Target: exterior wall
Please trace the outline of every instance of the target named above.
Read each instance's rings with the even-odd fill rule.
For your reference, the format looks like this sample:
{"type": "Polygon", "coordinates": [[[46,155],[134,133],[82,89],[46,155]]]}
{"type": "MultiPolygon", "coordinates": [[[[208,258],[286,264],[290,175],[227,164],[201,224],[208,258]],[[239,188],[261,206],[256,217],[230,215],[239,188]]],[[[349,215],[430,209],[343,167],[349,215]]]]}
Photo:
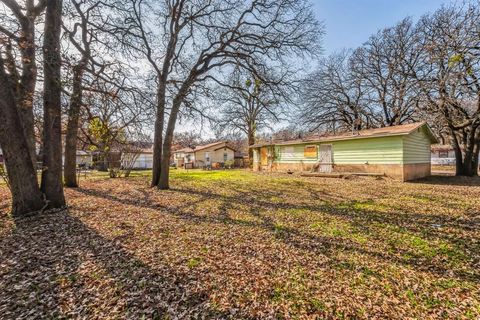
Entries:
{"type": "Polygon", "coordinates": [[[300,171],[310,171],[312,168],[314,164],[312,163],[306,163],[302,162],[294,163],[282,163],[274,162],[271,167],[272,171],[300,171]]]}
{"type": "Polygon", "coordinates": [[[177,152],[175,153],[174,154],[174,161],[177,167],[183,167],[185,163],[188,163],[195,162],[195,157],[194,153],[184,152],[177,152]],[[190,159],[187,159],[188,156],[190,156],[190,159]]]}
{"type": "Polygon", "coordinates": [[[403,138],[403,151],[404,157],[403,161],[404,165],[403,180],[406,181],[422,178],[431,175],[431,141],[427,134],[425,127],[421,127],[414,132],[408,135],[403,138]]]}
{"type": "Polygon", "coordinates": [[[147,153],[141,153],[136,160],[133,167],[135,169],[152,169],[153,167],[153,154],[147,153]]]}
{"type": "Polygon", "coordinates": [[[253,156],[252,167],[253,171],[260,171],[260,152],[259,148],[253,148],[253,156]]]}
{"type": "Polygon", "coordinates": [[[205,151],[203,150],[199,151],[194,152],[194,161],[195,167],[200,167],[205,165],[205,151]]]}
{"type": "MultiPolygon", "coordinates": [[[[451,150],[443,150],[445,151],[436,150],[431,152],[431,164],[434,165],[455,165],[456,162],[456,158],[454,150],[450,149],[451,150]],[[444,153],[448,157],[440,157],[440,152],[444,153]]],[[[479,164],[480,162],[480,154],[479,156],[479,164]]]]}
{"type": "Polygon", "coordinates": [[[403,163],[407,164],[420,163],[431,163],[431,145],[430,140],[425,131],[425,128],[419,128],[418,130],[408,135],[403,138],[403,163]]]}
{"type": "MultiPolygon", "coordinates": [[[[76,163],[79,164],[87,164],[85,165],[90,166],[93,164],[93,160],[91,155],[76,155],[76,163]]],[[[62,156],[62,163],[64,159],[64,156],[62,156]]]]}
{"type": "MultiPolygon", "coordinates": [[[[331,144],[333,147],[333,159],[335,164],[401,164],[403,159],[402,137],[387,137],[347,140],[328,142],[321,144],[331,144]]],[[[280,163],[299,163],[307,165],[317,163],[320,154],[317,151],[317,157],[307,158],[304,157],[304,148],[308,145],[320,145],[320,143],[307,143],[295,145],[285,145],[275,146],[276,152],[276,157],[275,162],[280,163]]]]}
{"type": "MultiPolygon", "coordinates": [[[[76,157],[76,164],[85,164],[88,166],[94,165],[93,164],[93,156],[90,154],[77,154],[76,157]]],[[[66,155],[62,154],[62,165],[64,164],[65,160],[65,156],[66,155]]],[[[2,159],[3,159],[2,156],[1,151],[0,153],[0,159],[2,159]]],[[[2,161],[0,160],[0,161],[1,163],[2,161]]]]}
{"type": "Polygon", "coordinates": [[[333,172],[379,173],[404,181],[416,179],[430,175],[430,139],[424,127],[419,130],[409,135],[405,136],[376,137],[360,139],[345,140],[320,143],[305,143],[294,145],[277,145],[273,147],[274,159],[272,164],[268,166],[262,166],[260,148],[254,148],[254,170],[293,171],[308,171],[318,162],[320,155],[317,151],[317,157],[305,157],[304,150],[305,146],[312,145],[331,144],[333,151],[333,172]]]}
{"type": "Polygon", "coordinates": [[[184,164],[189,162],[186,158],[190,154],[190,162],[195,162],[195,167],[201,167],[206,164],[206,160],[205,153],[210,153],[210,164],[217,163],[225,163],[224,157],[224,153],[227,153],[227,161],[234,161],[234,151],[228,148],[221,147],[220,150],[218,145],[208,148],[204,149],[190,153],[175,153],[175,161],[178,167],[180,167],[184,164]]]}
{"type": "Polygon", "coordinates": [[[395,136],[393,137],[367,138],[363,139],[346,140],[333,142],[333,156],[335,165],[340,164],[355,164],[359,165],[370,164],[402,164],[403,157],[402,136],[395,136]]]}
{"type": "Polygon", "coordinates": [[[227,155],[227,159],[226,161],[230,161],[234,160],[234,151],[228,148],[222,148],[218,150],[211,151],[210,155],[211,159],[211,163],[216,163],[216,162],[220,163],[224,163],[225,162],[224,155],[225,152],[227,155]]]}
{"type": "Polygon", "coordinates": [[[283,145],[275,146],[275,162],[283,164],[290,164],[294,163],[301,164],[315,164],[318,160],[318,150],[316,157],[312,157],[304,158],[304,150],[305,146],[315,145],[317,146],[320,144],[316,143],[317,144],[310,144],[288,145],[283,145]]]}
{"type": "Polygon", "coordinates": [[[382,174],[389,177],[399,180],[404,180],[403,173],[403,164],[340,164],[334,166],[334,172],[349,173],[367,173],[382,174]]]}
{"type": "MultiPolygon", "coordinates": [[[[455,165],[456,158],[453,150],[445,150],[444,153],[446,153],[446,157],[440,157],[440,151],[436,150],[435,151],[431,151],[431,164],[434,165],[455,165]]],[[[480,160],[480,155],[479,158],[480,160]]]]}
{"type": "Polygon", "coordinates": [[[403,181],[408,181],[418,179],[432,175],[431,174],[431,164],[429,161],[428,163],[424,163],[406,164],[403,165],[403,181]]]}

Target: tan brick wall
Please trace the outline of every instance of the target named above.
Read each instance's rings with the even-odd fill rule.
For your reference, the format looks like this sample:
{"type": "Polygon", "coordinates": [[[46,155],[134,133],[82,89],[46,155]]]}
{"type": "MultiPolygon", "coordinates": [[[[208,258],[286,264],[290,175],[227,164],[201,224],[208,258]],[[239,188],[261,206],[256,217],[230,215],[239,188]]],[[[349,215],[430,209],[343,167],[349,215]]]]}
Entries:
{"type": "Polygon", "coordinates": [[[408,181],[417,179],[429,176],[431,175],[431,163],[419,163],[415,164],[404,164],[404,181],[408,181]]]}
{"type": "MultiPolygon", "coordinates": [[[[431,175],[431,170],[430,163],[423,164],[352,164],[334,165],[332,172],[339,173],[379,173],[401,181],[409,181],[425,177],[431,175]]],[[[313,164],[299,163],[275,163],[271,166],[262,166],[258,163],[254,163],[254,171],[293,171],[295,172],[310,171],[313,164]]]]}
{"type": "Polygon", "coordinates": [[[398,180],[403,180],[403,165],[399,164],[352,164],[348,165],[334,165],[333,172],[357,173],[376,173],[383,174],[398,180]]]}

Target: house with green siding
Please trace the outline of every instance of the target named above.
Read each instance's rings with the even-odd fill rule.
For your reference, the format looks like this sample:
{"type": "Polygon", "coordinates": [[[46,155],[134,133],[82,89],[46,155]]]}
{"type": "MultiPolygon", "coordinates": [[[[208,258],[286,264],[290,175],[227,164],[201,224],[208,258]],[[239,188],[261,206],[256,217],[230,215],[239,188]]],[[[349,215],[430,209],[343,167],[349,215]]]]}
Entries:
{"type": "Polygon", "coordinates": [[[253,169],[257,171],[305,171],[325,173],[363,173],[380,174],[392,177],[399,180],[406,181],[420,178],[431,175],[431,145],[438,142],[430,128],[425,122],[363,130],[355,132],[351,132],[333,136],[326,136],[315,138],[250,145],[253,150],[253,169]]]}

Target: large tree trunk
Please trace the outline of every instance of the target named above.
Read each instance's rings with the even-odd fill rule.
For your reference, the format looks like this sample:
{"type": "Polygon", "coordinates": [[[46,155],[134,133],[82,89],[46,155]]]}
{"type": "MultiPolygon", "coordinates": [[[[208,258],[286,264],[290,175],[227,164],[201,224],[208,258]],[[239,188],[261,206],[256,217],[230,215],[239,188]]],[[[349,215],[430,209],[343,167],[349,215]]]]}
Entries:
{"type": "Polygon", "coordinates": [[[28,152],[35,169],[37,160],[36,155],[36,149],[34,125],[33,103],[37,74],[37,70],[35,54],[36,49],[35,38],[35,29],[34,18],[28,16],[22,23],[22,30],[23,36],[21,46],[22,61],[23,69],[20,83],[21,83],[20,93],[19,113],[21,124],[28,147],[28,152]]]}
{"type": "MultiPolygon", "coordinates": [[[[161,71],[157,70],[158,79],[157,96],[157,109],[154,134],[154,144],[153,165],[151,186],[158,186],[160,182],[162,172],[163,140],[163,133],[165,117],[166,95],[168,74],[170,74],[170,70],[171,62],[175,54],[175,49],[178,36],[178,30],[177,29],[172,35],[171,33],[161,71]]],[[[148,59],[151,61],[152,65],[156,65],[149,54],[148,59]]]]}
{"type": "MultiPolygon", "coordinates": [[[[169,171],[170,165],[171,149],[176,122],[182,99],[183,99],[183,93],[179,93],[179,95],[173,101],[168,123],[164,138],[163,147],[161,166],[161,172],[160,179],[158,185],[158,189],[165,190],[169,189],[169,171]]],[[[186,89],[182,90],[179,91],[186,91],[186,89]]]]}
{"type": "Polygon", "coordinates": [[[459,132],[451,129],[453,144],[456,160],[456,176],[478,176],[478,164],[479,142],[477,137],[477,127],[473,126],[468,130],[463,132],[464,138],[463,136],[465,142],[463,146],[464,150],[462,150],[462,145],[460,145],[458,136],[459,132]]]}
{"type": "Polygon", "coordinates": [[[161,169],[163,141],[163,132],[165,113],[165,104],[166,100],[165,95],[165,86],[162,81],[161,77],[159,87],[157,91],[157,103],[156,118],[154,132],[154,140],[153,161],[152,176],[151,187],[159,185],[161,174],[161,169]]]}
{"type": "Polygon", "coordinates": [[[77,140],[79,121],[80,111],[82,103],[82,84],[84,69],[84,65],[82,61],[80,64],[74,67],[73,78],[73,88],[68,115],[68,119],[65,144],[64,176],[65,184],[68,187],[78,187],[76,172],[76,158],[77,140]]]}
{"type": "Polygon", "coordinates": [[[47,0],[43,53],[44,57],[44,119],[43,137],[44,143],[43,166],[41,188],[49,202],[49,208],[60,208],[65,206],[65,200],[63,191],[62,176],[62,157],[61,134],[61,89],[60,68],[61,64],[60,51],[60,35],[62,7],[62,0],[47,0]]]}
{"type": "Polygon", "coordinates": [[[42,195],[37,182],[36,173],[29,154],[29,147],[23,132],[22,127],[20,118],[13,93],[11,92],[9,82],[7,76],[4,71],[3,62],[0,56],[0,98],[0,143],[4,154],[8,177],[12,195],[12,214],[15,216],[21,216],[42,209],[44,203],[42,195]]]}
{"type": "Polygon", "coordinates": [[[255,145],[255,132],[254,125],[249,124],[247,131],[249,150],[249,167],[252,168],[253,166],[253,149],[249,147],[252,146],[254,143],[255,145]]]}
{"type": "Polygon", "coordinates": [[[479,165],[480,147],[480,133],[476,135],[479,136],[476,138],[474,150],[473,155],[473,166],[475,171],[475,175],[478,175],[479,165]]]}

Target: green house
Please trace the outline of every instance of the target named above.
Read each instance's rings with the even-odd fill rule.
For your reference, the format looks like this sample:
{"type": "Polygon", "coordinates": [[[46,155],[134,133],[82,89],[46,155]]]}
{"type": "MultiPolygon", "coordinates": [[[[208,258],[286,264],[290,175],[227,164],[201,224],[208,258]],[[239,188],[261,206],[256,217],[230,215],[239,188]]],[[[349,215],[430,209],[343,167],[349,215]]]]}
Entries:
{"type": "Polygon", "coordinates": [[[286,141],[252,145],[253,153],[253,169],[257,171],[306,171],[327,173],[364,173],[381,174],[405,181],[421,178],[431,174],[431,156],[430,145],[438,142],[429,126],[424,122],[410,124],[371,129],[331,136],[299,140],[286,141]]]}

